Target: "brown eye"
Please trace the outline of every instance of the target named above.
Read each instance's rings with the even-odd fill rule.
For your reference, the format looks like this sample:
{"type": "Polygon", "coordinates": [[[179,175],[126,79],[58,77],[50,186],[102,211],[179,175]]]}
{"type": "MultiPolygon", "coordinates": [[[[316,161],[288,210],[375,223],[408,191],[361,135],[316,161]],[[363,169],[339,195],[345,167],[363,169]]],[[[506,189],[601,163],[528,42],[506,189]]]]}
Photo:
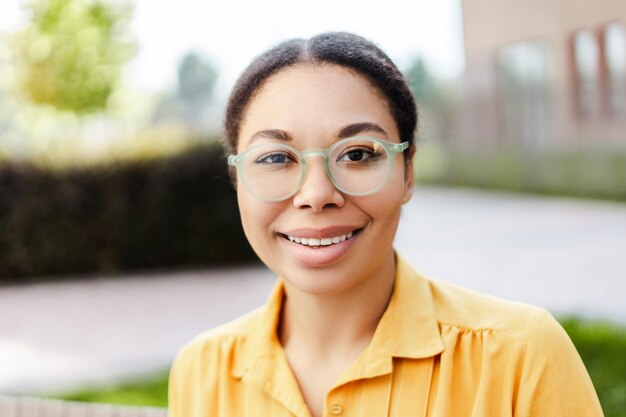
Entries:
{"type": "Polygon", "coordinates": [[[347,157],[348,157],[350,161],[358,161],[362,160],[364,156],[364,152],[361,150],[355,150],[347,153],[347,157]]]}
{"type": "Polygon", "coordinates": [[[382,154],[372,149],[363,147],[358,148],[353,148],[345,150],[338,158],[337,161],[350,162],[365,162],[374,160],[378,159],[382,154]]]}

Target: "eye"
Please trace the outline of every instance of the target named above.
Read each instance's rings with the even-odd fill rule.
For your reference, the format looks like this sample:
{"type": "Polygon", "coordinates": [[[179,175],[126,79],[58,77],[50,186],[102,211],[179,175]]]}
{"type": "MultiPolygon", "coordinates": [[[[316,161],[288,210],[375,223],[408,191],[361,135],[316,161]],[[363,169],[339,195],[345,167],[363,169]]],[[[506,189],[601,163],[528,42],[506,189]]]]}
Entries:
{"type": "Polygon", "coordinates": [[[377,159],[381,156],[381,153],[373,149],[362,146],[357,147],[352,147],[345,150],[339,155],[338,161],[351,162],[365,162],[377,159]]]}
{"type": "Polygon", "coordinates": [[[267,153],[259,157],[255,161],[255,163],[260,164],[285,164],[296,161],[294,157],[288,153],[275,151],[273,152],[267,153]]]}

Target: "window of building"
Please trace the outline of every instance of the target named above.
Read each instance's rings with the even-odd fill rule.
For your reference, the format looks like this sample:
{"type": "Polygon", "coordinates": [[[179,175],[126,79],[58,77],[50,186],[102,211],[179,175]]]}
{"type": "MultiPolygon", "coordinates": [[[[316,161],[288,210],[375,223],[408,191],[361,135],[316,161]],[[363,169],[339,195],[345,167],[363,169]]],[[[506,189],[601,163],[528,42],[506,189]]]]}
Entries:
{"type": "Polygon", "coordinates": [[[578,114],[582,117],[587,117],[594,116],[599,112],[600,96],[600,50],[598,45],[598,41],[594,33],[588,30],[581,30],[574,35],[573,46],[573,56],[576,84],[576,101],[578,114]]]}
{"type": "Polygon", "coordinates": [[[520,142],[524,144],[543,142],[549,138],[551,121],[551,103],[548,64],[548,48],[543,40],[532,40],[504,46],[499,50],[497,62],[498,76],[499,106],[498,110],[502,135],[510,142],[520,142]]]}
{"type": "Polygon", "coordinates": [[[608,107],[612,113],[620,115],[626,113],[626,32],[623,25],[619,23],[611,23],[604,27],[603,33],[604,43],[604,57],[607,74],[607,91],[608,107]]]}

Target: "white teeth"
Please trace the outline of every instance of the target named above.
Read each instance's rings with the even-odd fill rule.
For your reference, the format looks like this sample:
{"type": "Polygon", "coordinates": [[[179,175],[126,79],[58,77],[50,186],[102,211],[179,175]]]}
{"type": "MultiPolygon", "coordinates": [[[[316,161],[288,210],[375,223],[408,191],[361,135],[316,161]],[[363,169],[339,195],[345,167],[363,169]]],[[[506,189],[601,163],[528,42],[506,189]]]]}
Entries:
{"type": "Polygon", "coordinates": [[[329,238],[323,238],[319,239],[315,238],[303,238],[292,236],[287,235],[287,237],[290,241],[304,245],[313,247],[322,246],[329,246],[333,244],[339,243],[351,238],[354,234],[353,232],[349,232],[349,233],[329,238]]]}

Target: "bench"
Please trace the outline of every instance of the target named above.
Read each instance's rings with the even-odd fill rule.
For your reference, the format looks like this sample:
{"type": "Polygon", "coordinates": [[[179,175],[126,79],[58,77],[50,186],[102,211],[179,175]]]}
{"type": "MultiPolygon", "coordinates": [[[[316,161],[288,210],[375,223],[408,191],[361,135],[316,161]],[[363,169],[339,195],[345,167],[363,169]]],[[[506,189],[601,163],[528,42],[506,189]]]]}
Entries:
{"type": "Polygon", "coordinates": [[[143,407],[129,406],[95,403],[91,403],[24,397],[16,397],[0,395],[0,417],[167,417],[167,409],[154,407],[143,407]]]}

